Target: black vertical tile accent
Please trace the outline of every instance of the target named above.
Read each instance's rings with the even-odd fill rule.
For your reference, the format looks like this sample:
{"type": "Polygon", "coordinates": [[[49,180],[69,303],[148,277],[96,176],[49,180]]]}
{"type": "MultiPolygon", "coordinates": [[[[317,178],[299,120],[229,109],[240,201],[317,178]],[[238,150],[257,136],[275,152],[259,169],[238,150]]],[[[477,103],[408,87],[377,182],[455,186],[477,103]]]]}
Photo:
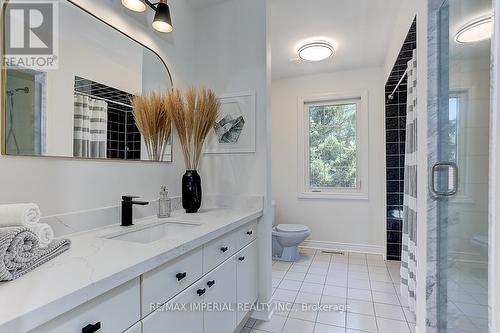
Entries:
{"type": "Polygon", "coordinates": [[[402,231],[402,221],[401,219],[389,218],[387,220],[387,230],[388,232],[393,231],[402,231]]]}
{"type": "Polygon", "coordinates": [[[387,260],[401,260],[402,227],[403,225],[402,216],[403,208],[405,144],[407,83],[406,77],[394,94],[394,98],[390,99],[388,97],[396,87],[400,79],[406,70],[408,61],[412,58],[413,50],[416,49],[416,20],[414,20],[401,49],[385,87],[386,107],[385,121],[386,127],[386,176],[387,184],[386,188],[387,216],[386,222],[387,244],[387,260]]]}
{"type": "Polygon", "coordinates": [[[126,149],[126,159],[133,160],[140,160],[141,156],[141,135],[138,129],[132,112],[127,112],[127,136],[126,149]]]}

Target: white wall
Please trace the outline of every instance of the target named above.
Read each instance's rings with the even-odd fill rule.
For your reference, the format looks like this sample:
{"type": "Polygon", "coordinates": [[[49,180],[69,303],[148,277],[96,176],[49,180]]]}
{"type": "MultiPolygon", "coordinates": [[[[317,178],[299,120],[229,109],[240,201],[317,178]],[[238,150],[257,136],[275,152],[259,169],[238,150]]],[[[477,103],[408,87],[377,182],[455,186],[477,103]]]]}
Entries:
{"type": "MultiPolygon", "coordinates": [[[[0,203],[35,202],[39,204],[44,216],[102,207],[119,204],[122,195],[131,193],[150,199],[156,198],[160,185],[166,184],[173,195],[179,195],[181,178],[184,171],[183,162],[180,158],[179,144],[176,139],[174,143],[174,162],[167,164],[144,163],[140,162],[92,161],[80,161],[68,159],[36,158],[1,156],[0,161],[0,203]]],[[[149,23],[142,23],[131,18],[129,12],[117,1],[87,0],[79,0],[75,2],[109,22],[134,38],[142,42],[160,54],[171,70],[175,86],[184,87],[193,82],[194,49],[191,8],[182,1],[172,3],[172,14],[176,21],[176,30],[168,36],[155,33],[149,23]]]]}
{"type": "MultiPolygon", "coordinates": [[[[265,215],[259,225],[260,302],[268,301],[271,295],[270,273],[271,269],[271,224],[268,213],[270,206],[270,199],[268,193],[270,186],[266,181],[269,161],[267,157],[269,146],[267,123],[266,28],[266,0],[237,0],[215,1],[205,4],[193,0],[195,40],[195,85],[211,88],[219,95],[250,91],[256,91],[256,152],[247,154],[215,154],[205,155],[201,162],[201,175],[204,192],[244,194],[265,196],[265,215]]],[[[264,312],[253,314],[258,318],[266,318],[269,314],[264,312]]]]}
{"type": "Polygon", "coordinates": [[[212,89],[219,95],[241,92],[256,91],[256,153],[248,154],[205,155],[201,168],[204,187],[209,192],[243,193],[261,195],[265,192],[266,146],[266,42],[265,1],[227,0],[214,5],[197,8],[195,18],[196,28],[196,85],[208,87],[212,89]]]}
{"type": "Polygon", "coordinates": [[[312,232],[309,240],[323,242],[333,248],[345,249],[345,243],[353,245],[362,245],[364,250],[384,253],[385,241],[385,189],[383,180],[385,179],[384,160],[385,153],[384,136],[384,92],[383,73],[381,68],[372,68],[351,71],[339,72],[277,80],[272,82],[272,116],[273,130],[272,135],[273,155],[272,175],[273,197],[277,203],[277,223],[294,223],[308,225],[312,232]],[[297,117],[298,97],[319,94],[352,92],[367,90],[369,95],[368,104],[369,126],[369,200],[338,200],[298,199],[297,194],[298,169],[297,142],[297,117]]]}
{"type": "Polygon", "coordinates": [[[401,6],[397,15],[397,21],[394,27],[389,46],[387,50],[386,57],[384,63],[384,79],[387,81],[399,54],[400,51],[406,37],[413,21],[417,13],[417,9],[418,1],[414,0],[401,0],[401,6]]]}

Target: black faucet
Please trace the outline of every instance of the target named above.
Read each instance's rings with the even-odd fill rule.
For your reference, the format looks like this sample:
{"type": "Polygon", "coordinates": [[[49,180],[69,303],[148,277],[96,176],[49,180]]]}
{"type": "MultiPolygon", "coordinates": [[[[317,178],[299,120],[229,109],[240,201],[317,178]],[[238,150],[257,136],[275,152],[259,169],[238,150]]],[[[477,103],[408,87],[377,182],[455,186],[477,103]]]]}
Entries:
{"type": "Polygon", "coordinates": [[[132,199],[140,198],[136,196],[124,195],[126,196],[122,196],[122,209],[121,222],[121,226],[132,226],[133,224],[133,205],[148,205],[149,203],[150,202],[142,201],[135,201],[132,199]]]}

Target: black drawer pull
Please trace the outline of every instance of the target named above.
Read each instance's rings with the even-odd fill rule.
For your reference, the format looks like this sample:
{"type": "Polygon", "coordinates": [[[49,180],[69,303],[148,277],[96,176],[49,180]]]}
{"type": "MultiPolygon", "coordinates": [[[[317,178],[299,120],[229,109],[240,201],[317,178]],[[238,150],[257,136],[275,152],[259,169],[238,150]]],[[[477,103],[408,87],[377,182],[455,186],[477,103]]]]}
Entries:
{"type": "Polygon", "coordinates": [[[248,230],[247,235],[249,235],[249,236],[253,234],[253,231],[249,231],[248,230]]]}
{"type": "Polygon", "coordinates": [[[187,274],[187,272],[182,272],[184,273],[177,273],[176,276],[177,280],[180,281],[185,278],[186,278],[187,274]]]}
{"type": "Polygon", "coordinates": [[[227,247],[223,247],[220,249],[223,253],[224,252],[228,251],[228,247],[226,246],[227,247]]]}
{"type": "Polygon", "coordinates": [[[198,296],[201,296],[206,293],[206,289],[204,288],[202,289],[198,289],[197,292],[198,296]]]}
{"type": "Polygon", "coordinates": [[[210,288],[215,285],[215,280],[212,280],[207,282],[207,286],[210,288]]]}
{"type": "Polygon", "coordinates": [[[243,257],[239,257],[238,260],[240,261],[244,261],[245,260],[245,256],[241,256],[243,257]]]}
{"type": "Polygon", "coordinates": [[[94,333],[101,329],[101,322],[97,322],[97,323],[88,325],[83,328],[82,329],[82,333],[94,333]]]}

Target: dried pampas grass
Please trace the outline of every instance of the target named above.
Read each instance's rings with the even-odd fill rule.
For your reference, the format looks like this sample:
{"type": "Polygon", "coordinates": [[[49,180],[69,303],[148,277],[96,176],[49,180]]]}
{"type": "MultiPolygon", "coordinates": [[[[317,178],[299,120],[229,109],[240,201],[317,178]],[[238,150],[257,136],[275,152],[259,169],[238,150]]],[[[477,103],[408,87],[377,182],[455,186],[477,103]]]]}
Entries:
{"type": "Polygon", "coordinates": [[[184,158],[187,170],[196,170],[199,164],[202,152],[204,142],[210,131],[212,129],[219,114],[220,104],[214,92],[208,89],[202,89],[198,91],[193,88],[189,88],[186,93],[186,98],[184,99],[179,89],[175,89],[165,95],[165,102],[170,113],[172,121],[176,128],[182,148],[184,158]]]}
{"type": "Polygon", "coordinates": [[[167,107],[165,95],[154,92],[150,94],[132,97],[132,105],[134,109],[134,115],[136,124],[144,139],[149,159],[153,161],[162,161],[163,157],[172,129],[172,123],[170,113],[167,107]]]}

